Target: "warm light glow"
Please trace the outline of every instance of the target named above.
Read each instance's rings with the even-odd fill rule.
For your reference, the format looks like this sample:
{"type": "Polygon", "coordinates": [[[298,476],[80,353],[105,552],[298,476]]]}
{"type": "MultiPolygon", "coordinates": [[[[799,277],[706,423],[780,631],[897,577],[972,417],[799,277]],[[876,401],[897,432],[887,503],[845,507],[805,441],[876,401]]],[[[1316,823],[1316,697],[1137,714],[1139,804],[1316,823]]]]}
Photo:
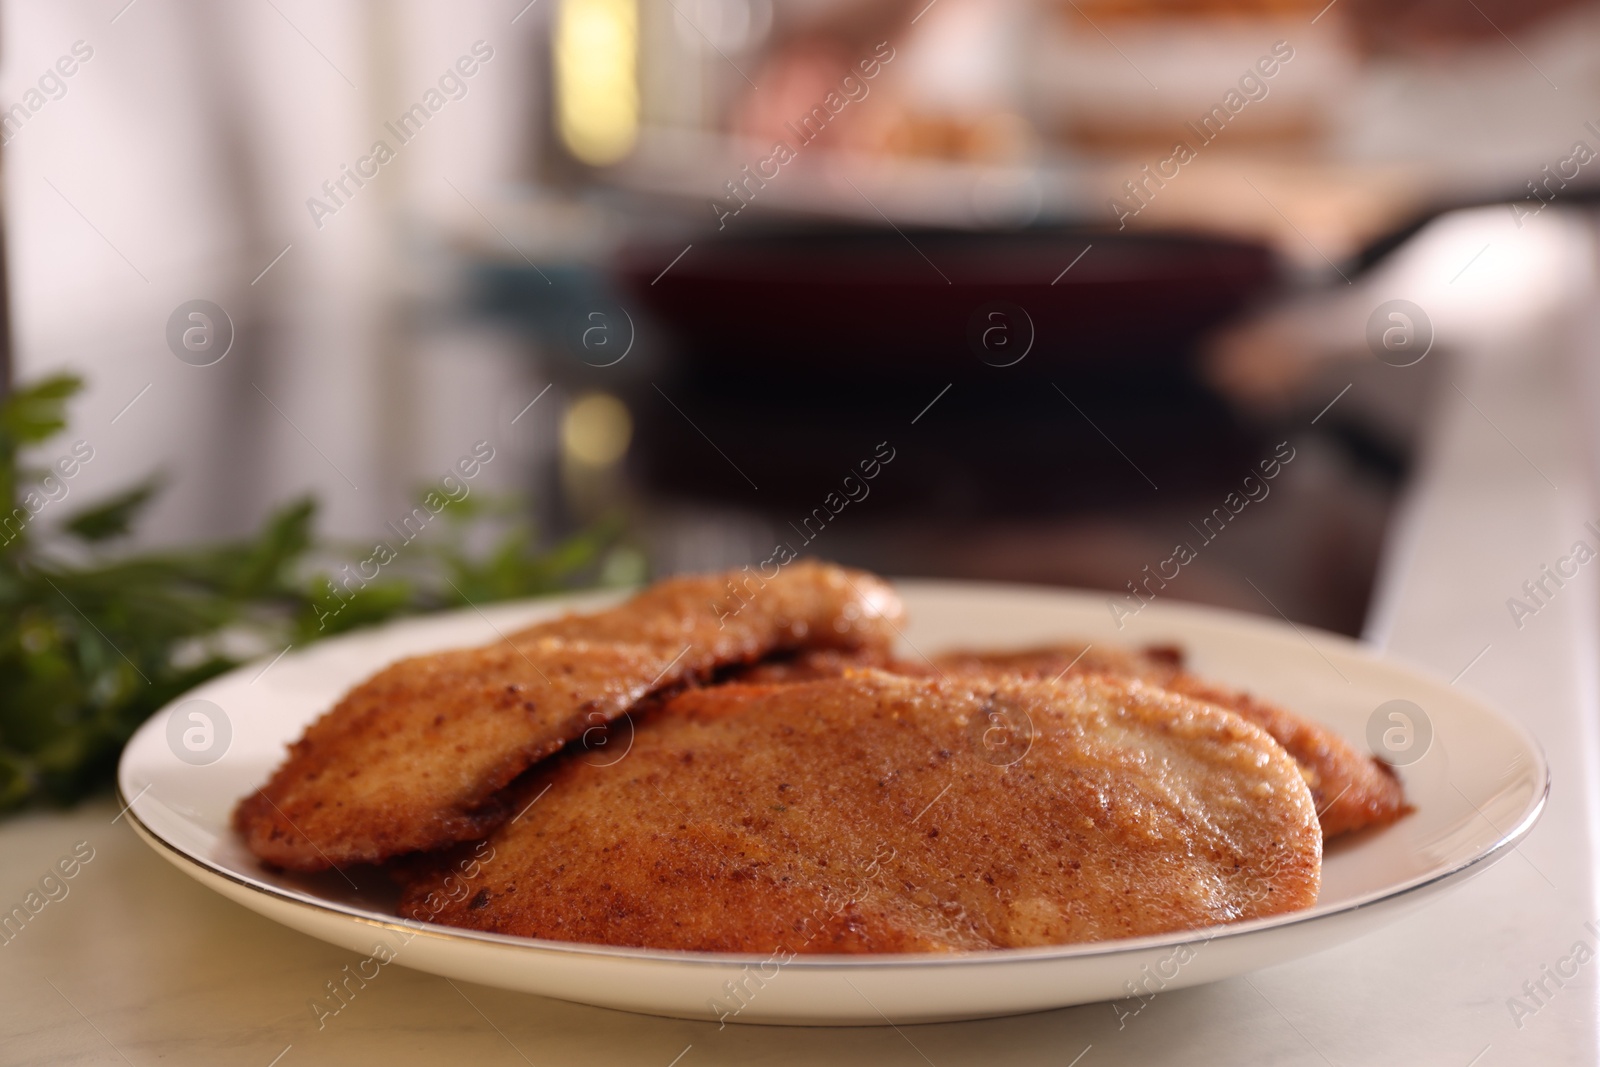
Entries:
{"type": "Polygon", "coordinates": [[[559,131],[569,150],[581,161],[595,165],[613,164],[632,151],[639,128],[639,104],[637,80],[638,14],[635,0],[562,0],[557,17],[554,43],[559,131]]]}
{"type": "Polygon", "coordinates": [[[606,393],[589,393],[576,400],[566,412],[561,429],[562,445],[567,456],[578,463],[595,467],[606,467],[618,461],[627,451],[631,438],[632,427],[631,418],[625,406],[615,397],[606,393]]]}

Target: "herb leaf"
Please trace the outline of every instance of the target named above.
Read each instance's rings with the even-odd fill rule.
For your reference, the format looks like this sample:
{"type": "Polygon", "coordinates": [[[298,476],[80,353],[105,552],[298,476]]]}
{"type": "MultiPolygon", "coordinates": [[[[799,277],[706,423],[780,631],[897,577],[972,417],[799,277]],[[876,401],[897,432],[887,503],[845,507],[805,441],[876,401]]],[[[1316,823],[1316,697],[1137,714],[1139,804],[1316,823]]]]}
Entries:
{"type": "Polygon", "coordinates": [[[613,522],[544,550],[530,526],[507,519],[519,512],[515,502],[488,497],[449,511],[451,520],[428,530],[373,579],[361,573],[372,546],[342,548],[319,542],[315,534],[316,504],[310,497],[293,501],[276,510],[253,536],[236,541],[141,553],[110,553],[105,545],[128,533],[162,487],[156,476],[68,518],[59,537],[36,534],[19,502],[30,474],[19,466],[19,453],[66,429],[65,402],[82,388],[79,379],[63,374],[14,390],[0,406],[0,813],[40,803],[70,803],[111,783],[120,747],[146,718],[194,686],[256,657],[405,614],[558,591],[614,574],[634,575],[638,568],[616,567],[620,527],[613,522]],[[503,531],[486,554],[472,553],[465,546],[484,542],[482,523],[503,531]],[[15,532],[3,524],[20,510],[15,532]],[[63,551],[61,535],[76,543],[63,551]]]}

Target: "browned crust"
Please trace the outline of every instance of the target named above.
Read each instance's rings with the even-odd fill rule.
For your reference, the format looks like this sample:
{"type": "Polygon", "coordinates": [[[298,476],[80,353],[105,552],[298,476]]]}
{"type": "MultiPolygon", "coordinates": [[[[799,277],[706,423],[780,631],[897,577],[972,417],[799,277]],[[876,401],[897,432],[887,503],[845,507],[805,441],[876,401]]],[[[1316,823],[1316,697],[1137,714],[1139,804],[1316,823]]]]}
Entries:
{"type": "Polygon", "coordinates": [[[1017,650],[955,650],[924,660],[887,661],[878,653],[857,657],[841,652],[805,653],[757,665],[740,675],[750,681],[798,681],[834,676],[856,667],[879,667],[911,675],[1007,675],[1026,678],[1051,679],[1094,673],[1133,677],[1231,710],[1266,730],[1302,767],[1318,808],[1325,838],[1390,824],[1411,810],[1397,775],[1387,764],[1363,754],[1338,734],[1310,719],[1252,695],[1202,679],[1184,670],[1182,650],[1170,645],[1133,650],[1098,643],[1066,642],[1017,650]]]}
{"type": "Polygon", "coordinates": [[[536,802],[467,857],[442,859],[407,886],[401,915],[499,933],[605,944],[770,954],[945,951],[1069,943],[1183,930],[1286,912],[1314,904],[1320,880],[1321,839],[1311,798],[1296,765],[1265,733],[1232,713],[1126,678],[1084,675],[1053,684],[1012,679],[913,678],[863,670],[846,678],[785,685],[736,685],[683,692],[642,725],[628,757],[607,767],[567,754],[538,768],[516,791],[536,802]],[[1017,762],[995,761],[983,738],[998,713],[1011,725],[1031,722],[1031,745],[1017,762]]]}
{"type": "Polygon", "coordinates": [[[1168,689],[1233,710],[1271,734],[1305,770],[1325,838],[1390,824],[1412,810],[1405,798],[1403,786],[1392,767],[1373,757],[1363,755],[1339,735],[1316,722],[1246,693],[1212,684],[1181,671],[1163,684],[1168,689]]]}
{"type": "Polygon", "coordinates": [[[591,729],[601,728],[650,694],[706,679],[719,668],[795,648],[887,648],[902,608],[890,588],[870,575],[802,560],[765,579],[751,572],[673,579],[652,586],[618,608],[586,616],[572,616],[525,629],[494,645],[403,659],[357,687],[307,729],[266,785],[238,805],[233,823],[258,858],[302,871],[371,862],[480,837],[510,813],[500,791],[527,768],[591,729]]]}

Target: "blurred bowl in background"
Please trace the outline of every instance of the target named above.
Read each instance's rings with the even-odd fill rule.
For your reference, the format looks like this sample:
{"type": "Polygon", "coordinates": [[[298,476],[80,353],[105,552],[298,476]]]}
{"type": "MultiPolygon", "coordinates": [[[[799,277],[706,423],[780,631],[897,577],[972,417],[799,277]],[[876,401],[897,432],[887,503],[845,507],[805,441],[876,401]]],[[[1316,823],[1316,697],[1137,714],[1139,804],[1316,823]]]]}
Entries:
{"type": "Polygon", "coordinates": [[[681,365],[691,371],[790,376],[796,372],[949,381],[1007,366],[1018,376],[1040,377],[1093,364],[1169,365],[1187,360],[1197,338],[1270,290],[1278,276],[1274,255],[1262,245],[1217,238],[1120,234],[1112,231],[1058,227],[1002,232],[867,229],[832,226],[765,230],[700,243],[662,275],[678,249],[639,245],[622,254],[618,266],[622,284],[674,335],[681,365]]]}

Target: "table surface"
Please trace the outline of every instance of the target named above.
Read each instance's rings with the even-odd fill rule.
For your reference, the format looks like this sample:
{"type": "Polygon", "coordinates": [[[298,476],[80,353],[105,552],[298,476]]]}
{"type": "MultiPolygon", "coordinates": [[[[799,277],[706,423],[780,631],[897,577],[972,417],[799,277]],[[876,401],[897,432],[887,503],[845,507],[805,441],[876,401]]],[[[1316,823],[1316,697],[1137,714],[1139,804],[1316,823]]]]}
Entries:
{"type": "Polygon", "coordinates": [[[1237,979],[1162,995],[1123,1027],[1108,1005],[1093,1005],[1009,1019],[900,1028],[816,1029],[729,1026],[637,1016],[466,984],[396,967],[320,1027],[310,1003],[353,955],[262,919],[197,885],[142,844],[108,801],[64,813],[29,814],[0,823],[0,901],[9,909],[62,856],[94,850],[63,899],[52,903],[0,952],[0,1063],[272,1064],[473,1062],[680,1065],[811,1062],[895,1064],[1044,1063],[1089,1066],[1144,1063],[1418,1064],[1593,1063],[1598,1059],[1595,963],[1518,1019],[1507,1003],[1582,940],[1594,947],[1597,805],[1596,604],[1593,576],[1582,574],[1518,630],[1504,603],[1600,517],[1590,494],[1589,446],[1573,403],[1591,360],[1572,360],[1573,349],[1600,334],[1597,322],[1563,322],[1511,360],[1467,353],[1451,362],[1425,456],[1389,548],[1368,639],[1477,691],[1528,725],[1548,750],[1555,784],[1544,820],[1514,856],[1413,916],[1338,949],[1237,979]]]}

